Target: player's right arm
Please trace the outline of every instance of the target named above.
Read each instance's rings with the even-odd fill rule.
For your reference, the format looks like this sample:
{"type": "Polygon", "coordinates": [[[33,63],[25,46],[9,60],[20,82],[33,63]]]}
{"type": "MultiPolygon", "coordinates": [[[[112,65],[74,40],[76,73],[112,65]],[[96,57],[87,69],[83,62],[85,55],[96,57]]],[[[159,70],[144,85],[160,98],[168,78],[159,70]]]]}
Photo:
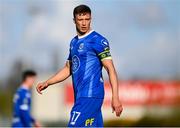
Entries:
{"type": "Polygon", "coordinates": [[[36,88],[36,89],[39,94],[43,94],[42,93],[41,91],[45,90],[48,86],[61,82],[65,80],[66,79],[71,75],[70,64],[71,63],[70,60],[68,60],[63,68],[53,76],[51,77],[46,81],[38,84],[36,88]]]}

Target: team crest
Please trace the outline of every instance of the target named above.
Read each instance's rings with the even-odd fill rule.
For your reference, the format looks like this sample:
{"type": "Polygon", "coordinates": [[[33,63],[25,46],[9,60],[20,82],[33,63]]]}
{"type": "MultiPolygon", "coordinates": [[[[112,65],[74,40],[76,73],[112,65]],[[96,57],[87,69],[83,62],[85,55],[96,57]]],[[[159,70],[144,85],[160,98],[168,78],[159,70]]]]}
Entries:
{"type": "Polygon", "coordinates": [[[84,47],[84,43],[81,43],[79,46],[78,52],[82,52],[84,47]]]}

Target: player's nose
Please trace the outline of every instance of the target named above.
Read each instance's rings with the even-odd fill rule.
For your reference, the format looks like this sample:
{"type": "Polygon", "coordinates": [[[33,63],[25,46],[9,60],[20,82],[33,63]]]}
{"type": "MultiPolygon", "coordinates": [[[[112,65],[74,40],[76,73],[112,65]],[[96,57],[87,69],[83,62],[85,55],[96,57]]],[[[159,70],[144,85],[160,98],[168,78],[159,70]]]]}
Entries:
{"type": "Polygon", "coordinates": [[[84,19],[82,22],[83,27],[84,26],[86,25],[86,21],[84,19]]]}

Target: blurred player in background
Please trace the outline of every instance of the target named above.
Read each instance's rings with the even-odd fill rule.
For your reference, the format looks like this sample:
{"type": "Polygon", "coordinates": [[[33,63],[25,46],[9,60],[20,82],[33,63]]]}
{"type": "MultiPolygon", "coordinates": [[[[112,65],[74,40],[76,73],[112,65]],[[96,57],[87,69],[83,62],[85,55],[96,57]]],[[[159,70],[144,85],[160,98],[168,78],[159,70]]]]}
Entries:
{"type": "Polygon", "coordinates": [[[36,127],[40,127],[39,123],[31,116],[31,93],[30,89],[31,89],[36,79],[36,73],[34,71],[28,70],[24,72],[23,71],[22,78],[22,82],[21,86],[17,89],[15,96],[14,94],[13,104],[14,102],[13,110],[13,114],[12,127],[32,127],[32,126],[36,127]]]}
{"type": "Polygon", "coordinates": [[[79,5],[73,10],[74,22],[76,27],[77,35],[71,40],[69,52],[69,56],[65,65],[59,72],[46,81],[38,84],[37,86],[37,90],[41,95],[41,91],[45,89],[49,86],[63,81],[72,75],[73,86],[74,90],[75,103],[71,111],[71,115],[68,126],[71,127],[78,127],[82,126],[83,127],[87,126],[98,127],[103,127],[103,121],[102,117],[101,108],[103,103],[104,95],[104,85],[102,75],[102,67],[104,67],[108,73],[110,82],[112,87],[112,110],[116,112],[116,116],[120,116],[122,111],[122,107],[121,103],[119,99],[118,90],[118,80],[116,71],[113,64],[112,58],[110,52],[109,42],[103,36],[91,29],[91,11],[89,7],[85,5],[79,5]]]}

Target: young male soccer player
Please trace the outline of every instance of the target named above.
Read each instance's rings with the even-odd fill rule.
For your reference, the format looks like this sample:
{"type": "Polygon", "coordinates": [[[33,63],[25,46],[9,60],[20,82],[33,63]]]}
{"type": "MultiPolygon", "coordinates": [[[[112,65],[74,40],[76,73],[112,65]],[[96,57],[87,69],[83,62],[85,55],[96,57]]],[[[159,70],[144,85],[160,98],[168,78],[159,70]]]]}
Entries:
{"type": "Polygon", "coordinates": [[[34,71],[28,70],[29,71],[25,71],[22,76],[22,82],[21,86],[17,89],[16,95],[15,93],[13,101],[14,102],[13,113],[12,127],[29,127],[33,126],[38,127],[40,126],[38,122],[32,117],[30,113],[31,111],[31,94],[30,90],[32,87],[36,79],[36,73],[34,71]]]}
{"type": "Polygon", "coordinates": [[[102,66],[107,70],[112,88],[112,110],[116,112],[116,116],[120,116],[122,111],[122,107],[121,103],[119,99],[118,90],[118,80],[116,72],[113,63],[110,52],[109,44],[107,40],[103,36],[91,29],[90,25],[91,23],[91,11],[89,7],[85,5],[80,5],[75,8],[73,12],[74,18],[74,22],[76,27],[77,35],[72,40],[70,44],[69,56],[67,61],[63,69],[62,69],[56,74],[46,81],[38,84],[37,86],[37,90],[41,95],[41,91],[45,89],[49,86],[56,83],[63,81],[71,75],[72,77],[74,92],[75,102],[71,112],[71,116],[68,125],[70,127],[78,127],[82,126],[83,127],[87,126],[98,127],[103,127],[103,121],[102,117],[101,108],[103,102],[104,94],[104,90],[102,74],[102,66]]]}

